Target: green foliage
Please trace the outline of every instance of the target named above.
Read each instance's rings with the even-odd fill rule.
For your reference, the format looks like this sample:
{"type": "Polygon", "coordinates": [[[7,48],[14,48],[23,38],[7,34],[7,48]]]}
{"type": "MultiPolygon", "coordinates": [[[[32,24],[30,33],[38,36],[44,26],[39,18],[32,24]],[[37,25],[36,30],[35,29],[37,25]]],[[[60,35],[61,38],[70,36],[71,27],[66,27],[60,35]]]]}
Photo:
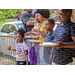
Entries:
{"type": "Polygon", "coordinates": [[[17,15],[16,13],[18,12],[24,12],[24,9],[0,9],[0,22],[2,22],[5,21],[6,18],[11,17],[11,16],[16,16],[17,15]],[[3,18],[3,17],[5,17],[3,18]],[[4,19],[5,18],[5,19],[4,19]]]}
{"type": "Polygon", "coordinates": [[[58,13],[57,13],[50,15],[50,18],[56,15],[58,15],[58,13]]]}

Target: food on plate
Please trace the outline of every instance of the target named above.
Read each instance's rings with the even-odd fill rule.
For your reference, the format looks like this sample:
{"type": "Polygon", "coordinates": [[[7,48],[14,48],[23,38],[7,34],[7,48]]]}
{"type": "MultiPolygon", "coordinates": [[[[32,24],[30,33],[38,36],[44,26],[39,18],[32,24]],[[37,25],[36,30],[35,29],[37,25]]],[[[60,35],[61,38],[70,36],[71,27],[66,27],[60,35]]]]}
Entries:
{"type": "Polygon", "coordinates": [[[6,47],[7,49],[11,48],[11,45],[6,47]]]}
{"type": "Polygon", "coordinates": [[[22,55],[18,55],[18,57],[23,57],[24,55],[23,53],[22,55]]]}
{"type": "Polygon", "coordinates": [[[57,46],[58,44],[50,42],[42,42],[44,43],[38,45],[42,46],[57,46]]]}
{"type": "Polygon", "coordinates": [[[43,41],[39,40],[28,40],[31,42],[40,42],[41,43],[43,41]]]}

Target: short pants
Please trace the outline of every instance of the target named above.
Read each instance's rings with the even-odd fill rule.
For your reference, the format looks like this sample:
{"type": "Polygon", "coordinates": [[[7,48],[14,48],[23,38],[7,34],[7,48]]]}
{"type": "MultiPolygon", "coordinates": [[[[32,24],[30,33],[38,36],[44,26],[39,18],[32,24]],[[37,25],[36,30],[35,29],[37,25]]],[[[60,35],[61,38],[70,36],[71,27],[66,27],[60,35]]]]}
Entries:
{"type": "MultiPolygon", "coordinates": [[[[17,61],[17,65],[26,65],[26,61],[17,61]]],[[[30,62],[28,62],[28,65],[30,65],[30,62]]]]}

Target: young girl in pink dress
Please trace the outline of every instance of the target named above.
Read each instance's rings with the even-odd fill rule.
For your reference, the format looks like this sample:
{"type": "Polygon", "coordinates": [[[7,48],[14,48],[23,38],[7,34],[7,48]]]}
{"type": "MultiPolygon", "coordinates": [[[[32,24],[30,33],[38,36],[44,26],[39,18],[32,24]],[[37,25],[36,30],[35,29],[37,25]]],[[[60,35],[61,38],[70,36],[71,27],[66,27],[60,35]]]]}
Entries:
{"type": "MultiPolygon", "coordinates": [[[[15,49],[8,48],[10,49],[7,50],[11,50],[16,51],[16,54],[22,54],[27,55],[28,53],[28,49],[26,44],[24,43],[26,42],[23,42],[25,32],[26,31],[22,28],[18,30],[16,36],[17,43],[15,47],[17,48],[15,49]]],[[[18,65],[26,65],[26,57],[22,57],[24,58],[16,58],[17,64],[18,65]]]]}

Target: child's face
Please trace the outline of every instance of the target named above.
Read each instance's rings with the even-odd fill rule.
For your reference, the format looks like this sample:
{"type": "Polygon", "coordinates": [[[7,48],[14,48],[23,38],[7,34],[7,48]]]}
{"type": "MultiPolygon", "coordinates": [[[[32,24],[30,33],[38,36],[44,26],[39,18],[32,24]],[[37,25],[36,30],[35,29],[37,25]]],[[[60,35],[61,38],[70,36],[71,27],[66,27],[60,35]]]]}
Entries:
{"type": "Polygon", "coordinates": [[[19,43],[23,41],[23,37],[19,34],[17,34],[16,37],[17,42],[19,42],[19,43]]]}
{"type": "Polygon", "coordinates": [[[53,30],[54,25],[51,25],[51,23],[47,21],[45,21],[45,27],[46,31],[50,31],[53,30]]]}
{"type": "Polygon", "coordinates": [[[65,11],[61,10],[60,10],[58,14],[59,16],[58,15],[59,22],[64,23],[66,23],[70,17],[68,17],[68,15],[65,11]]]}

